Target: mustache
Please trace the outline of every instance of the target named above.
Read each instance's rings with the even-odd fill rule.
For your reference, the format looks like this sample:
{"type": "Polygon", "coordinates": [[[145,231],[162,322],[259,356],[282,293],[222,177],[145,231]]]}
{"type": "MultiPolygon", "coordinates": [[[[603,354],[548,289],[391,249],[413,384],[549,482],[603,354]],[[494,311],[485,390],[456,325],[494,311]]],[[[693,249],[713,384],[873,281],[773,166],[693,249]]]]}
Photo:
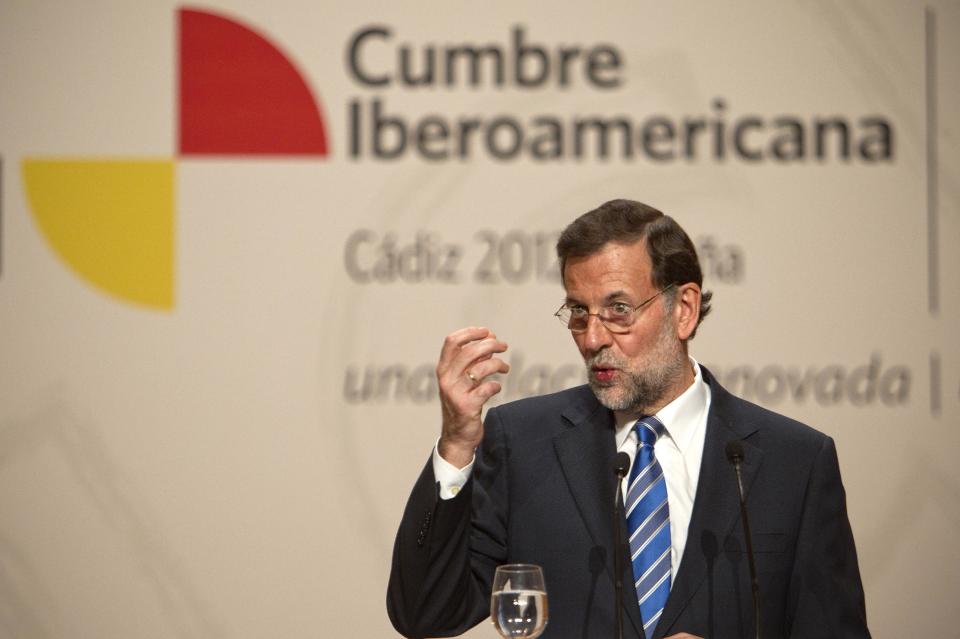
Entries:
{"type": "Polygon", "coordinates": [[[624,363],[617,358],[605,352],[601,352],[585,359],[585,363],[588,368],[600,367],[601,368],[623,368],[624,363]]]}

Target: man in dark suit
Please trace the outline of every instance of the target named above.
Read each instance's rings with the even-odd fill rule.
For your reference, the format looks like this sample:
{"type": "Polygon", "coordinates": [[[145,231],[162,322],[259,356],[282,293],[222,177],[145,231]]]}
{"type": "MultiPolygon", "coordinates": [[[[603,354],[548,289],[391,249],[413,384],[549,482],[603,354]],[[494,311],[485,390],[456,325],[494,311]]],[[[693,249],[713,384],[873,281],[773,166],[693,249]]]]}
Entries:
{"type": "Polygon", "coordinates": [[[490,375],[509,371],[498,355],[508,347],[486,328],[461,329],[446,338],[437,369],[443,416],[441,437],[409,500],[397,535],[387,603],[393,625],[407,637],[460,635],[488,615],[493,571],[502,563],[534,563],[543,567],[549,599],[549,622],[543,637],[616,637],[614,547],[622,554],[624,637],[732,639],[754,635],[754,608],[735,475],[723,452],[729,441],[741,442],[742,468],[760,588],[761,637],[869,638],[858,566],[833,440],[815,430],[730,395],[687,352],[687,344],[710,307],[710,292],[702,292],[702,274],[692,242],[674,220],[640,203],[616,199],[580,217],[564,231],[557,246],[567,300],[557,314],[570,330],[588,368],[589,385],[492,408],[481,423],[481,408],[501,387],[490,375]],[[625,484],[627,527],[614,526],[615,460],[618,449],[638,461],[625,484]],[[632,518],[659,489],[664,498],[631,533],[632,518]],[[660,542],[664,552],[647,569],[643,555],[660,542]],[[649,590],[645,580],[658,569],[664,573],[649,590]]]}

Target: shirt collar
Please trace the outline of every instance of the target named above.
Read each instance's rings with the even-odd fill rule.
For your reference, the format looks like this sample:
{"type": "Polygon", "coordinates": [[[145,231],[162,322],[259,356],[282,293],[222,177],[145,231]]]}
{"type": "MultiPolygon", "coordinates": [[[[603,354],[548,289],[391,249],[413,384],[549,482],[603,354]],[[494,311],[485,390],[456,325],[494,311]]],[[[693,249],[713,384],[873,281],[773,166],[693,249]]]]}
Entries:
{"type": "MultiPolygon", "coordinates": [[[[671,402],[658,411],[655,416],[662,422],[667,432],[682,454],[689,445],[699,417],[707,407],[708,396],[706,383],[704,382],[698,362],[692,357],[688,357],[694,371],[695,377],[692,383],[687,389],[671,402]]],[[[636,420],[632,420],[617,428],[616,438],[618,449],[622,447],[625,440],[631,433],[636,420]]]]}

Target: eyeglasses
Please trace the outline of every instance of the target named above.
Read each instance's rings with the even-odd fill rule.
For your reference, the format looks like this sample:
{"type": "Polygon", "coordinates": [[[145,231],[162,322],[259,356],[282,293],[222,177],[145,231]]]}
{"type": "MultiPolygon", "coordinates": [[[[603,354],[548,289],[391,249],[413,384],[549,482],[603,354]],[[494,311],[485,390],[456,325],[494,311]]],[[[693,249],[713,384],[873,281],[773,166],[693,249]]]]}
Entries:
{"type": "Polygon", "coordinates": [[[636,320],[637,312],[668,290],[674,287],[676,283],[671,283],[635,307],[623,302],[616,302],[604,307],[598,313],[590,313],[585,306],[564,304],[554,315],[573,333],[581,333],[587,331],[590,316],[595,316],[611,333],[620,334],[627,333],[636,320]]]}

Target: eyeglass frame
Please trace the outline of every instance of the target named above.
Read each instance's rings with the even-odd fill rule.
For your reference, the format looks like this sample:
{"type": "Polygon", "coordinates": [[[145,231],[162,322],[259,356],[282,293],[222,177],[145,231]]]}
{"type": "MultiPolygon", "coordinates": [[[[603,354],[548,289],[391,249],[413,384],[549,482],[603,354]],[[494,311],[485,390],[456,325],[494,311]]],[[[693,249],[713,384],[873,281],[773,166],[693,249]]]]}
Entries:
{"type": "MultiPolygon", "coordinates": [[[[610,332],[616,334],[627,334],[636,321],[636,314],[639,310],[652,302],[668,290],[678,285],[674,282],[661,289],[653,295],[632,308],[630,312],[631,320],[627,326],[621,327],[615,324],[611,327],[601,314],[602,311],[595,313],[586,313],[586,323],[582,329],[574,329],[569,326],[572,316],[566,321],[560,316],[564,310],[573,311],[566,301],[553,315],[572,333],[579,334],[586,332],[589,326],[589,318],[592,316],[597,317],[598,321],[610,332]]],[[[607,304],[603,309],[609,308],[612,304],[607,304]]]]}

